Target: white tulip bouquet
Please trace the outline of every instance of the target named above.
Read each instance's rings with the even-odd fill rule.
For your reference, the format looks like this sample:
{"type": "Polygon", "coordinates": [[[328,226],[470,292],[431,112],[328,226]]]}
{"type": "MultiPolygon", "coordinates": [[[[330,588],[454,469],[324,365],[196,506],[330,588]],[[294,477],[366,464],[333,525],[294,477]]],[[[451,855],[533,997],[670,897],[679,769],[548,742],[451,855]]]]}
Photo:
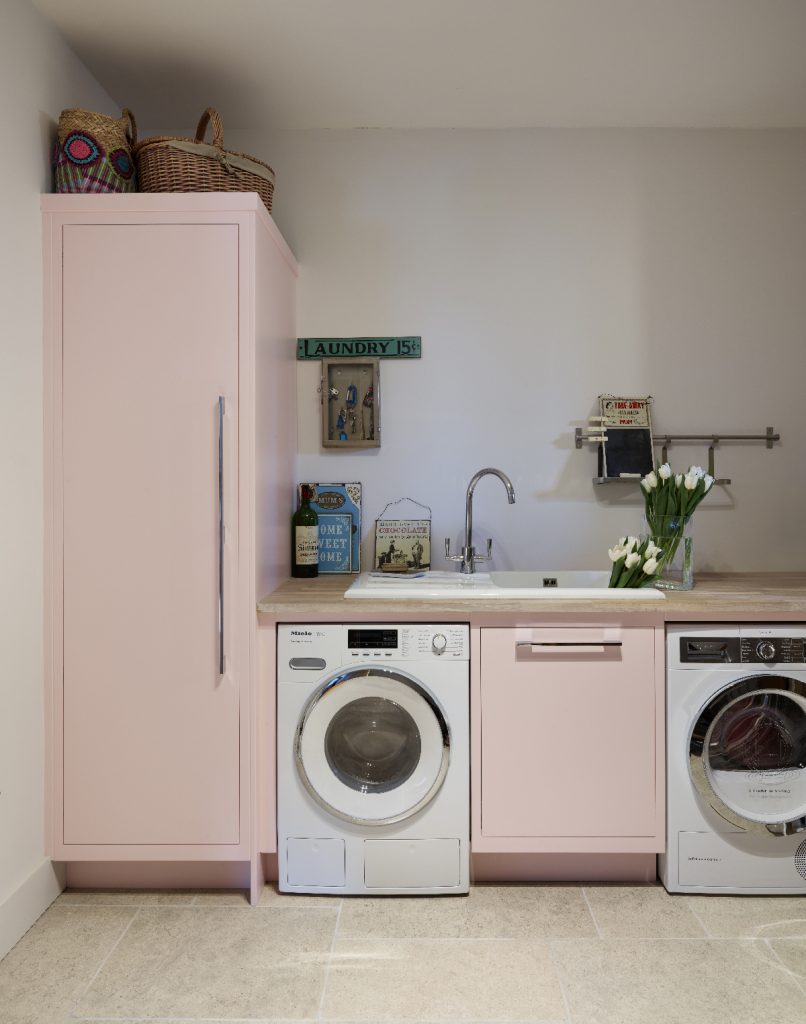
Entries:
{"type": "Polygon", "coordinates": [[[662,554],[662,548],[654,544],[651,538],[643,541],[633,536],[621,537],[614,547],[608,550],[608,554],[613,564],[609,584],[610,588],[637,588],[651,585],[661,568],[659,558],[662,554]]]}
{"type": "Polygon", "coordinates": [[[688,521],[694,510],[714,484],[714,478],[698,466],[691,466],[685,474],[674,474],[669,464],[664,463],[643,477],[640,482],[645,497],[645,515],[651,534],[659,536],[665,536],[670,525],[670,520],[679,519],[681,525],[688,521]]]}
{"type": "MultiPolygon", "coordinates": [[[[667,462],[658,466],[641,479],[640,483],[644,496],[648,539],[642,541],[635,537],[623,537],[607,552],[613,564],[609,586],[637,588],[653,585],[664,570],[672,565],[694,510],[713,486],[714,478],[698,466],[691,466],[686,473],[675,474],[667,462]]],[[[690,557],[692,543],[688,538],[684,558],[689,581],[683,585],[670,582],[665,575],[657,586],[687,589],[692,585],[690,557]]]]}

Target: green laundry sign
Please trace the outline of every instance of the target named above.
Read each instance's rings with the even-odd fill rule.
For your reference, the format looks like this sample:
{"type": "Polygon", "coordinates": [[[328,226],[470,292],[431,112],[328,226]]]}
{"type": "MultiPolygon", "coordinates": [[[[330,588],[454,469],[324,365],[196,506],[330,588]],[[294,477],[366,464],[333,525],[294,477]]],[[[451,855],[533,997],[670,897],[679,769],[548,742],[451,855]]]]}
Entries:
{"type": "Polygon", "coordinates": [[[332,358],[421,358],[421,336],[407,336],[402,337],[356,338],[299,338],[297,342],[297,360],[332,358]]]}

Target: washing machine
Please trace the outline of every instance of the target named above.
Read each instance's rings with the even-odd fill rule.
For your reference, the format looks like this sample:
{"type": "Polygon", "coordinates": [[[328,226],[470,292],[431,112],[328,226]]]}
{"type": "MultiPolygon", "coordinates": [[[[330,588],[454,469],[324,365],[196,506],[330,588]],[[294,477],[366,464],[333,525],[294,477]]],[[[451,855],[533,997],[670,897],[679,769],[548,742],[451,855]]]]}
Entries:
{"type": "Polygon", "coordinates": [[[659,873],[667,891],[699,893],[806,894],[806,624],[754,624],[708,625],[699,623],[676,625],[667,629],[667,853],[659,859],[659,873]]]}
{"type": "Polygon", "coordinates": [[[313,624],[277,626],[277,804],[279,889],[284,892],[358,894],[410,894],[467,893],[469,884],[469,630],[467,625],[402,624],[354,625],[313,624]]]}

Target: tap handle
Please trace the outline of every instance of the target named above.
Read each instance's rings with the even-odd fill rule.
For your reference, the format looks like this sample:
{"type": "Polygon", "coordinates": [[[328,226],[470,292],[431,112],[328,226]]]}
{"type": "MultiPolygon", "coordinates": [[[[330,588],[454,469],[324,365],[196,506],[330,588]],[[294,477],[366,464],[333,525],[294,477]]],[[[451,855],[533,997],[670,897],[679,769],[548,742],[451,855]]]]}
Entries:
{"type": "Polygon", "coordinates": [[[462,561],[463,557],[462,555],[452,555],[450,551],[451,541],[450,543],[450,538],[445,538],[445,556],[447,560],[457,562],[462,561]]]}
{"type": "Polygon", "coordinates": [[[491,560],[492,556],[492,539],[488,537],[487,542],[487,546],[486,555],[475,555],[475,561],[487,561],[491,560]]]}

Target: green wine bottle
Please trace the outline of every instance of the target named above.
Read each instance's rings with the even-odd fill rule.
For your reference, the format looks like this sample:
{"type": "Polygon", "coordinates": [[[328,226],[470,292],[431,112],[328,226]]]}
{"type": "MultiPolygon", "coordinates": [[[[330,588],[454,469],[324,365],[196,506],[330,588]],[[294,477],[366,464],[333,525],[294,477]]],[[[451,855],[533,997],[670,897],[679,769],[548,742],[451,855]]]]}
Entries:
{"type": "Polygon", "coordinates": [[[291,553],[292,577],[311,578],[319,576],[319,537],[318,514],[309,506],[312,495],[311,488],[304,484],[301,489],[301,499],[299,507],[292,516],[291,543],[291,553]]]}

